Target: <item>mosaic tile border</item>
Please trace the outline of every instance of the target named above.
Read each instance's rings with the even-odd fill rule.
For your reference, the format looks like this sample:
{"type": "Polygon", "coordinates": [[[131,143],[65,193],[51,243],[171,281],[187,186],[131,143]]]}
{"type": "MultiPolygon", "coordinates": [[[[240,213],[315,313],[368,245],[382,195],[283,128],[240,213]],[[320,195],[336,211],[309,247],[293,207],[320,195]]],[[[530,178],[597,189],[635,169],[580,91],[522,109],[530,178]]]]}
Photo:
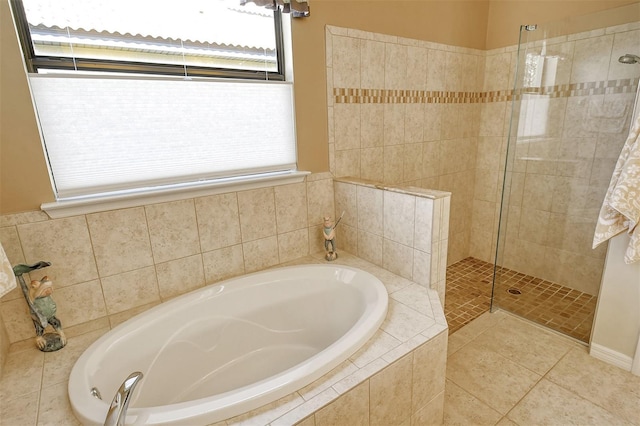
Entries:
{"type": "Polygon", "coordinates": [[[515,91],[509,90],[478,92],[458,92],[418,90],[333,88],[334,103],[341,104],[397,104],[436,103],[457,104],[501,102],[514,100],[521,100],[524,95],[545,95],[551,98],[559,98],[577,96],[587,96],[608,94],[635,93],[638,87],[640,78],[624,79],[556,85],[552,86],[520,89],[515,91]]]}

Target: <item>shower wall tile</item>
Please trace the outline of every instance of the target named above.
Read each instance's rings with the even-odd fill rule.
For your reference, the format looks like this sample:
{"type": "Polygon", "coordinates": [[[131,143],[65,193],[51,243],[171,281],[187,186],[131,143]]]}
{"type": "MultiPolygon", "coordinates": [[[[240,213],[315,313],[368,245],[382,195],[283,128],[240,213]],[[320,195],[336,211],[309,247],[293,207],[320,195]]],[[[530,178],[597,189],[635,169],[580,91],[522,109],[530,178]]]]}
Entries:
{"type": "Polygon", "coordinates": [[[194,204],[193,199],[174,202],[150,205],[145,207],[145,211],[151,240],[151,245],[155,263],[160,263],[200,253],[200,244],[194,204]]]}
{"type": "Polygon", "coordinates": [[[384,87],[385,65],[385,43],[379,41],[367,40],[361,40],[361,48],[360,52],[361,58],[361,67],[360,71],[361,75],[361,88],[380,88],[384,87]]]}
{"type": "Polygon", "coordinates": [[[360,87],[360,40],[349,37],[337,36],[332,36],[332,54],[333,52],[332,66],[334,74],[333,79],[334,87],[360,87]]]}
{"type": "Polygon", "coordinates": [[[24,259],[28,265],[40,261],[50,262],[51,266],[41,271],[34,271],[32,279],[39,279],[43,275],[47,274],[57,287],[63,287],[98,278],[92,245],[87,226],[87,222],[84,217],[77,216],[69,218],[18,225],[17,229],[24,254],[24,259]]]}
{"type": "Polygon", "coordinates": [[[357,196],[358,218],[357,224],[358,228],[375,235],[382,236],[383,234],[383,219],[384,215],[383,206],[383,192],[377,189],[364,186],[357,186],[357,196]]]}
{"type": "Polygon", "coordinates": [[[361,150],[360,165],[360,178],[368,180],[376,180],[380,174],[380,170],[384,170],[384,147],[378,147],[376,148],[366,148],[361,150]]]}
{"type": "Polygon", "coordinates": [[[602,81],[607,79],[614,37],[613,35],[601,35],[587,38],[575,41],[575,46],[571,76],[571,83],[587,82],[594,81],[602,81]]]}
{"type": "MultiPolygon", "coordinates": [[[[360,116],[360,144],[361,148],[379,147],[383,146],[384,142],[383,136],[384,134],[384,106],[379,104],[362,104],[360,107],[361,118],[360,116]]],[[[381,86],[373,86],[377,88],[381,86]]],[[[335,114],[335,109],[332,113],[335,114]]]]}
{"type": "MultiPolygon", "coordinates": [[[[408,46],[391,43],[386,43],[384,60],[385,68],[384,72],[385,80],[385,89],[405,89],[407,86],[408,46]]],[[[346,87],[359,87],[357,86],[343,86],[346,87]]]]}
{"type": "Polygon", "coordinates": [[[640,29],[635,29],[637,30],[622,32],[614,34],[614,38],[610,62],[608,72],[608,80],[614,80],[626,78],[637,78],[637,70],[628,64],[623,64],[618,61],[619,56],[630,53],[640,56],[640,49],[637,48],[640,46],[640,29]]]}
{"type": "Polygon", "coordinates": [[[361,109],[359,104],[336,104],[333,108],[334,117],[333,118],[335,137],[336,150],[347,150],[360,148],[361,128],[361,109]]]}
{"type": "Polygon", "coordinates": [[[351,226],[357,226],[358,218],[358,209],[357,188],[358,187],[341,182],[335,182],[334,196],[335,200],[335,215],[328,215],[335,222],[341,218],[340,224],[351,226]]]}
{"type": "Polygon", "coordinates": [[[360,168],[361,170],[360,159],[360,150],[354,149],[350,150],[340,150],[336,151],[335,162],[335,167],[336,173],[340,176],[353,176],[358,177],[361,175],[360,168]]]}

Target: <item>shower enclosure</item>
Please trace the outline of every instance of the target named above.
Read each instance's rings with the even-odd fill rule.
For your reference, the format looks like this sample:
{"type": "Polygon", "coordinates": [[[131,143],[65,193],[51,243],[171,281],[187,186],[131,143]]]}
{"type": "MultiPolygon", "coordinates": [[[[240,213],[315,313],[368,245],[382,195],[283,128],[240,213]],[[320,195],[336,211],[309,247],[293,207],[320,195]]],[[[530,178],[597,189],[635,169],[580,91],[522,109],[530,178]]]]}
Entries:
{"type": "Polygon", "coordinates": [[[491,310],[501,308],[585,342],[589,340],[607,248],[606,243],[592,250],[593,232],[616,162],[629,131],[640,74],[640,64],[634,63],[634,56],[640,55],[640,22],[619,24],[615,19],[633,16],[640,21],[640,6],[636,5],[549,24],[521,26],[511,110],[497,238],[491,310]],[[604,24],[594,31],[593,22],[604,24]]]}

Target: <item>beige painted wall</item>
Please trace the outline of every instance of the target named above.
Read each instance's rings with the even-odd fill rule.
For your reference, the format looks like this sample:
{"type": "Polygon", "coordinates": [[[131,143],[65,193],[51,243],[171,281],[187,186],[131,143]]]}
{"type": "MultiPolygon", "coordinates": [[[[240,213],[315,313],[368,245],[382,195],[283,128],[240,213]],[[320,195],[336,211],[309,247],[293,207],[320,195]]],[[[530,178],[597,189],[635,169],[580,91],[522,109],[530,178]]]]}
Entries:
{"type": "Polygon", "coordinates": [[[490,2],[487,25],[486,50],[518,44],[519,28],[521,24],[541,24],[563,20],[584,15],[592,15],[592,19],[580,19],[580,27],[571,22],[565,22],[562,26],[562,35],[576,33],[593,29],[633,22],[640,20],[640,2],[627,0],[574,0],[556,1],[534,0],[495,0],[490,2]],[[631,8],[620,8],[626,5],[635,5],[631,8]]]}
{"type": "MultiPolygon", "coordinates": [[[[328,171],[327,118],[324,37],[326,24],[480,49],[513,43],[521,19],[528,18],[534,9],[542,22],[572,15],[578,15],[619,5],[633,3],[628,1],[584,1],[546,2],[561,5],[540,7],[541,2],[529,1],[450,0],[442,1],[390,1],[360,0],[353,1],[313,0],[311,4],[312,16],[308,19],[293,21],[293,40],[299,169],[317,172],[328,171]]],[[[0,5],[0,214],[39,209],[40,204],[54,200],[49,177],[30,99],[17,40],[13,28],[7,0],[1,0],[0,5]]]]}

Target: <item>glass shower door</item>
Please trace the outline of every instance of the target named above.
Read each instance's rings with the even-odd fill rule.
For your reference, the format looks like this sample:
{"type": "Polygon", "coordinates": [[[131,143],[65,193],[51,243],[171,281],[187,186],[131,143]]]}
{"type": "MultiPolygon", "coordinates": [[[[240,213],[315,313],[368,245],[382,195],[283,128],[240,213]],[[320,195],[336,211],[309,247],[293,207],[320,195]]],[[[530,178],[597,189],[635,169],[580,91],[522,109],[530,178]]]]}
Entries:
{"type": "Polygon", "coordinates": [[[501,308],[585,342],[589,340],[606,253],[606,243],[592,250],[593,232],[616,161],[628,134],[640,69],[640,65],[618,63],[618,57],[626,53],[638,54],[640,31],[620,26],[585,32],[571,32],[582,25],[579,19],[521,28],[515,72],[510,129],[508,137],[496,251],[492,301],[492,310],[501,308]]]}

